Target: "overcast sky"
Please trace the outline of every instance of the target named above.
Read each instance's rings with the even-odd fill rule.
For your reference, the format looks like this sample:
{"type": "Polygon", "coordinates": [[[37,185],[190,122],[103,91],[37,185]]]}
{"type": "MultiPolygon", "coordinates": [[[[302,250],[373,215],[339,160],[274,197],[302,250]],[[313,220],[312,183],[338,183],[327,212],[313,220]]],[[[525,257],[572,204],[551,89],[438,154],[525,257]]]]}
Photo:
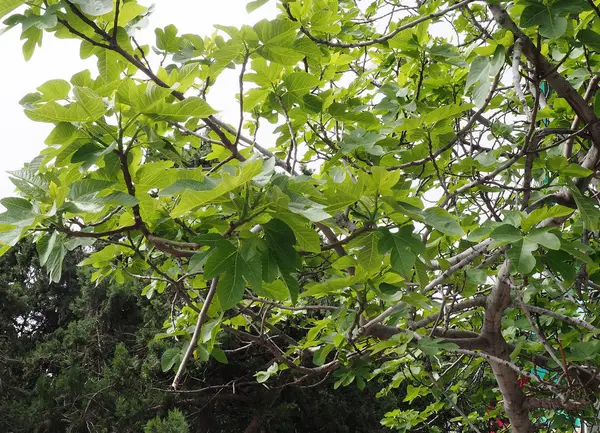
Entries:
{"type": "MultiPolygon", "coordinates": [[[[75,40],[56,39],[51,34],[45,34],[42,47],[37,49],[32,59],[28,62],[24,61],[21,49],[20,26],[0,36],[0,51],[3,65],[0,69],[0,123],[2,130],[0,137],[0,198],[13,195],[14,187],[5,172],[20,169],[24,163],[34,158],[44,147],[44,140],[52,128],[50,124],[34,122],[27,118],[18,102],[25,94],[32,92],[41,84],[51,79],[59,78],[68,80],[75,73],[88,68],[95,69],[95,62],[92,58],[84,61],[79,58],[79,42],[75,40]]],[[[250,14],[245,13],[246,0],[226,0],[210,1],[188,0],[155,0],[155,13],[150,18],[149,27],[137,38],[140,44],[154,44],[154,28],[174,24],[178,27],[180,33],[194,33],[205,36],[213,33],[215,24],[239,26],[243,24],[252,24],[265,17],[271,19],[278,14],[274,0],[250,14]]],[[[209,101],[215,109],[221,110],[220,116],[232,123],[237,123],[238,112],[235,97],[237,86],[237,77],[234,71],[230,71],[225,76],[221,77],[211,92],[209,101]]],[[[149,5],[153,2],[140,0],[140,4],[149,5]]]]}

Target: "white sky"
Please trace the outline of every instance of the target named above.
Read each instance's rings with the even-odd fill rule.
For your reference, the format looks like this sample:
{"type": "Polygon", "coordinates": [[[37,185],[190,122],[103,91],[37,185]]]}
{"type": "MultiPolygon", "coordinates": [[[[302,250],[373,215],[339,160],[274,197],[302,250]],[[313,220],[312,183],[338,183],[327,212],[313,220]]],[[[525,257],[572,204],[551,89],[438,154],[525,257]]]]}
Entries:
{"type": "MultiPolygon", "coordinates": [[[[24,61],[21,49],[19,26],[0,36],[0,51],[3,65],[0,69],[0,109],[2,133],[0,137],[0,198],[14,195],[14,187],[5,172],[20,169],[24,163],[33,159],[44,147],[44,140],[52,128],[51,124],[33,122],[27,118],[18,102],[25,94],[35,91],[36,87],[49,80],[59,78],[69,80],[73,74],[87,68],[95,70],[95,59],[80,60],[79,55],[79,41],[73,40],[56,39],[50,34],[45,34],[42,47],[38,48],[29,62],[24,61]]],[[[155,0],[155,13],[150,18],[149,25],[137,39],[140,44],[154,44],[154,28],[174,24],[179,29],[179,33],[193,33],[205,36],[213,33],[215,24],[238,26],[245,24],[252,24],[264,18],[274,19],[278,12],[273,0],[250,14],[246,13],[247,0],[220,0],[216,1],[188,0],[155,0]]],[[[226,70],[211,90],[208,100],[215,109],[221,110],[220,117],[234,124],[238,122],[238,110],[235,97],[237,90],[237,76],[234,71],[226,70]]],[[[153,2],[141,0],[140,4],[149,5],[153,2]]]]}

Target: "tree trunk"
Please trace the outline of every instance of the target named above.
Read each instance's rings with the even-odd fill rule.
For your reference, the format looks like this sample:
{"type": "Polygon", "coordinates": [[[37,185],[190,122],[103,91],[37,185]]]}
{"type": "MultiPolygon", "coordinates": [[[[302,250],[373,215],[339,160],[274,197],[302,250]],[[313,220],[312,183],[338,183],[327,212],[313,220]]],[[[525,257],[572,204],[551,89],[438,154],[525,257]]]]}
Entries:
{"type": "MultiPolygon", "coordinates": [[[[512,283],[509,271],[510,267],[510,260],[506,259],[498,273],[497,280],[487,300],[482,335],[489,343],[487,353],[503,360],[510,361],[510,348],[501,333],[501,325],[502,315],[511,302],[511,287],[512,283]]],[[[493,361],[489,362],[503,398],[503,404],[511,425],[513,433],[533,433],[535,428],[529,417],[529,412],[525,405],[526,396],[519,386],[517,374],[510,367],[493,361]]]]}

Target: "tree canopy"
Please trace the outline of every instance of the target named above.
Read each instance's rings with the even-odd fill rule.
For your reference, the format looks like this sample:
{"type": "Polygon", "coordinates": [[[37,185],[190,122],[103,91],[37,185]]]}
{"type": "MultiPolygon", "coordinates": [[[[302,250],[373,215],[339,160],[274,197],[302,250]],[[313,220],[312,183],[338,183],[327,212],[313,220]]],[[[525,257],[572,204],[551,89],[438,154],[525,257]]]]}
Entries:
{"type": "MultiPolygon", "coordinates": [[[[228,363],[227,350],[251,351],[269,359],[219,386],[232,395],[249,380],[276,392],[281,386],[314,386],[333,377],[333,388],[378,386],[380,396],[401,391],[407,403],[387,412],[381,424],[399,431],[429,428],[441,414],[452,410],[455,431],[500,430],[510,424],[513,432],[571,431],[577,423],[595,423],[598,407],[599,313],[600,273],[598,266],[600,215],[597,181],[600,152],[599,92],[600,9],[593,0],[442,1],[389,1],[315,0],[279,1],[279,16],[237,28],[217,25],[212,35],[179,34],[176,24],[155,30],[155,41],[137,41],[136,30],[152,18],[151,9],[135,0],[0,0],[0,16],[7,27],[21,26],[24,56],[29,59],[46,36],[81,40],[80,57],[97,59],[97,69],[46,82],[20,100],[29,119],[55,125],[38,157],[10,175],[18,194],[0,201],[7,210],[0,217],[0,240],[4,253],[25,237],[32,238],[51,282],[61,282],[64,262],[70,251],[92,252],[81,263],[91,270],[91,282],[121,286],[141,282],[140,295],[168,306],[163,329],[152,338],[173,343],[161,355],[162,369],[171,373],[172,392],[200,391],[196,382],[184,381],[192,367],[211,362],[228,363]],[[225,70],[235,70],[239,116],[225,120],[209,103],[212,86],[226,78],[225,70]]],[[[249,14],[268,1],[256,0],[245,5],[249,14]]],[[[253,420],[259,429],[263,414],[253,420]]]]}

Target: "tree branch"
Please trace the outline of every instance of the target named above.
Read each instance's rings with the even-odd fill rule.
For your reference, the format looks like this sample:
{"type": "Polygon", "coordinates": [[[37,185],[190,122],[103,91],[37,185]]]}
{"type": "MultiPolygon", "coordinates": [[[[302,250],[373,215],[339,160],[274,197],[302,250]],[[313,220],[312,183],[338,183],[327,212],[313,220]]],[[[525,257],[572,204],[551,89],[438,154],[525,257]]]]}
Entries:
{"type": "Polygon", "coordinates": [[[209,290],[201,310],[198,316],[195,329],[189,344],[175,376],[172,382],[171,386],[175,391],[178,387],[190,358],[197,346],[200,335],[201,329],[207,317],[208,310],[212,302],[215,295],[219,279],[219,277],[214,277],[211,282],[209,290]]]}
{"type": "MultiPolygon", "coordinates": [[[[444,10],[433,13],[419,18],[398,28],[386,35],[372,40],[354,43],[346,43],[334,42],[315,37],[303,26],[299,28],[308,38],[317,43],[321,43],[330,47],[345,48],[353,48],[366,47],[371,45],[384,43],[403,31],[414,27],[422,22],[430,20],[444,15],[452,11],[467,5],[476,0],[464,0],[444,10]]],[[[284,4],[286,10],[290,19],[293,21],[298,21],[291,13],[291,11],[288,5],[284,4]]]]}

